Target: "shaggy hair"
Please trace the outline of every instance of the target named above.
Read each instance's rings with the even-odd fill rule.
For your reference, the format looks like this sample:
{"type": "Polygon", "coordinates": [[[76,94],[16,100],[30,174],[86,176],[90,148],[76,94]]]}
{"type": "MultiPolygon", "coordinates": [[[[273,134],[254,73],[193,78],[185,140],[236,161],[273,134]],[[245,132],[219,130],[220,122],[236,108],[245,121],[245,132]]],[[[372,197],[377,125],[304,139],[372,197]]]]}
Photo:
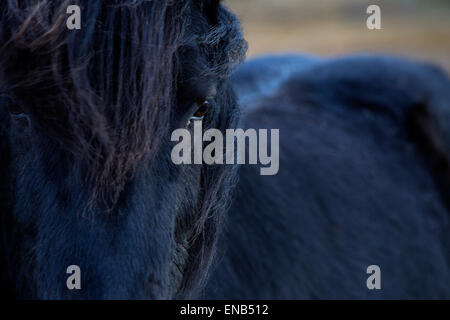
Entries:
{"type": "MultiPolygon", "coordinates": [[[[23,115],[32,120],[32,128],[42,136],[40,142],[45,146],[54,141],[72,162],[80,168],[84,188],[80,194],[88,194],[84,212],[115,212],[126,205],[120,199],[128,195],[124,192],[128,184],[146,175],[147,164],[162,161],[161,150],[165,144],[183,105],[187,103],[188,88],[200,78],[218,85],[218,108],[209,115],[206,124],[223,130],[236,126],[237,110],[233,95],[226,83],[231,72],[243,59],[246,49],[239,24],[233,15],[216,1],[184,0],[71,1],[5,0],[0,5],[0,82],[2,114],[2,148],[1,153],[2,211],[7,212],[12,210],[9,170],[9,149],[7,135],[11,129],[6,111],[23,115]],[[82,9],[82,30],[68,30],[66,7],[77,3],[82,9]]],[[[181,273],[171,286],[170,296],[187,297],[203,286],[213,259],[223,214],[229,204],[229,191],[234,183],[235,169],[231,166],[205,166],[202,170],[198,198],[191,200],[194,213],[189,213],[189,225],[177,221],[172,256],[173,274],[181,273]]],[[[11,229],[3,232],[5,260],[12,256],[8,249],[12,244],[11,229]]],[[[12,220],[8,222],[8,214],[3,214],[3,227],[7,229],[12,220]]],[[[7,278],[14,282],[10,262],[4,262],[10,274],[7,278]]],[[[187,180],[186,188],[196,182],[187,180]]],[[[155,185],[159,181],[147,181],[155,185]]]]}
{"type": "MultiPolygon", "coordinates": [[[[89,15],[83,18],[84,24],[81,30],[74,32],[69,31],[66,26],[66,9],[69,4],[79,4],[80,1],[65,1],[58,5],[50,1],[18,1],[8,0],[2,5],[1,64],[0,88],[7,87],[15,102],[34,118],[39,130],[58,140],[61,146],[75,155],[85,160],[93,199],[100,197],[110,205],[114,205],[127,180],[134,174],[140,163],[150,158],[158,143],[167,134],[172,106],[176,101],[175,93],[180,62],[178,54],[182,48],[196,42],[210,55],[208,65],[203,72],[225,77],[229,74],[229,70],[242,54],[242,39],[238,37],[227,39],[236,30],[230,30],[231,19],[227,13],[222,11],[220,15],[220,24],[205,34],[189,34],[192,22],[187,1],[86,1],[83,5],[83,11],[89,15]]],[[[217,23],[219,17],[209,17],[217,23]]]]}

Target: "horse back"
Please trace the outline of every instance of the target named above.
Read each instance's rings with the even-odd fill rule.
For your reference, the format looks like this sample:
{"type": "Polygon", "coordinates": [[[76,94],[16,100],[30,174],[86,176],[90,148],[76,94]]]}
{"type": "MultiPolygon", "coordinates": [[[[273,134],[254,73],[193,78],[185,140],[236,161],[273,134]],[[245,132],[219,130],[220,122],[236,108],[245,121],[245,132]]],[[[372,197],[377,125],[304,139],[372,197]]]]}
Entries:
{"type": "MultiPolygon", "coordinates": [[[[244,115],[242,127],[280,129],[280,170],[275,176],[259,176],[259,169],[253,166],[241,166],[239,180],[223,239],[223,250],[205,294],[209,298],[261,299],[336,298],[449,298],[449,208],[448,144],[450,140],[450,82],[443,72],[432,66],[392,57],[357,56],[324,61],[316,61],[289,75],[269,96],[251,88],[241,94],[244,115]],[[366,285],[367,268],[373,264],[381,267],[382,290],[369,290],[366,285]]],[[[244,67],[235,78],[257,78],[257,67],[251,72],[244,67]]]]}

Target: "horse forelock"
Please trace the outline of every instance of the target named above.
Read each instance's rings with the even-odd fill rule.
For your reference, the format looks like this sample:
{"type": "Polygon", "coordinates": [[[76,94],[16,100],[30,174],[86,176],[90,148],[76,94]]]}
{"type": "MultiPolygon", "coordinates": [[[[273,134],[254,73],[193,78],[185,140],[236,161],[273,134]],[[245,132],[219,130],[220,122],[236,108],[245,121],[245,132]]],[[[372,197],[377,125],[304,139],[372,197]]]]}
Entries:
{"type": "Polygon", "coordinates": [[[8,89],[7,93],[31,115],[38,130],[55,140],[65,149],[85,162],[93,188],[94,198],[101,196],[104,189],[114,190],[113,198],[120,192],[126,180],[144,159],[148,159],[166,134],[175,97],[178,72],[180,65],[178,51],[184,46],[198,46],[208,63],[202,71],[218,78],[226,78],[243,59],[247,48],[237,18],[224,7],[218,9],[216,24],[208,26],[206,19],[190,5],[192,1],[145,1],[141,0],[125,1],[71,1],[83,7],[83,25],[80,30],[68,31],[65,22],[68,0],[58,5],[48,1],[26,0],[19,4],[15,1],[6,1],[0,5],[2,32],[0,36],[4,45],[0,47],[0,82],[2,90],[8,89]],[[199,15],[205,21],[198,22],[199,15]]]}
{"type": "Polygon", "coordinates": [[[0,88],[6,88],[32,117],[38,130],[55,139],[63,148],[84,161],[93,200],[103,198],[106,202],[115,203],[126,182],[144,160],[150,158],[167,130],[176,90],[178,63],[177,51],[189,41],[195,41],[198,46],[203,47],[212,65],[204,71],[220,76],[227,76],[242,59],[246,46],[235,18],[224,7],[219,10],[217,24],[204,33],[190,37],[188,28],[197,22],[192,20],[190,1],[142,1],[73,1],[69,4],[79,4],[83,9],[83,26],[80,30],[69,31],[66,26],[67,1],[57,5],[49,1],[26,0],[19,4],[15,1],[5,1],[1,6],[2,17],[0,38],[4,44],[0,51],[0,88]]]}

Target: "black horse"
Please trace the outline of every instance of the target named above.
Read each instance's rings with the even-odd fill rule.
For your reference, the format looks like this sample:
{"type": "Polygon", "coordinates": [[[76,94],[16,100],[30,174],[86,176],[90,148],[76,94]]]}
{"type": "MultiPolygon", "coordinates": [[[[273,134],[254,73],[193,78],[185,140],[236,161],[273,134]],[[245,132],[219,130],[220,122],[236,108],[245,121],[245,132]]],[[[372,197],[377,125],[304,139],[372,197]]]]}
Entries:
{"type": "Polygon", "coordinates": [[[237,19],[216,0],[104,1],[73,1],[82,8],[83,20],[82,30],[68,30],[65,24],[67,1],[56,4],[49,1],[6,1],[0,3],[0,211],[1,215],[0,274],[2,293],[6,298],[47,299],[246,298],[425,298],[450,297],[448,236],[449,184],[450,82],[437,68],[390,57],[357,57],[326,61],[305,57],[274,57],[250,62],[231,74],[243,59],[246,48],[237,19]],[[254,166],[214,165],[175,165],[170,158],[171,149],[170,132],[186,125],[192,117],[203,118],[204,128],[280,128],[280,170],[277,176],[261,176],[254,166]],[[366,287],[367,265],[379,265],[382,273],[382,290],[370,290],[366,287]],[[71,290],[66,286],[67,266],[78,265],[81,271],[81,290],[71,290]]]}

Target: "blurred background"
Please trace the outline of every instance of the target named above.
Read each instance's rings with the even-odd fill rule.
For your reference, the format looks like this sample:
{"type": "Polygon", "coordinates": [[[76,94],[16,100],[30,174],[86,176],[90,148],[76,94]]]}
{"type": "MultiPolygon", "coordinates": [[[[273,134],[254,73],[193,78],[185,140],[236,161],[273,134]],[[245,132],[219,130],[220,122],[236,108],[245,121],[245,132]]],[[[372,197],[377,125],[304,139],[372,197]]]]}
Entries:
{"type": "Polygon", "coordinates": [[[278,52],[301,52],[328,56],[356,52],[387,52],[435,62],[450,71],[450,0],[225,0],[225,4],[235,12],[241,20],[246,38],[249,43],[249,56],[278,52]],[[369,16],[366,12],[367,7],[373,3],[381,7],[382,30],[369,30],[366,26],[366,21],[369,16]]]}

